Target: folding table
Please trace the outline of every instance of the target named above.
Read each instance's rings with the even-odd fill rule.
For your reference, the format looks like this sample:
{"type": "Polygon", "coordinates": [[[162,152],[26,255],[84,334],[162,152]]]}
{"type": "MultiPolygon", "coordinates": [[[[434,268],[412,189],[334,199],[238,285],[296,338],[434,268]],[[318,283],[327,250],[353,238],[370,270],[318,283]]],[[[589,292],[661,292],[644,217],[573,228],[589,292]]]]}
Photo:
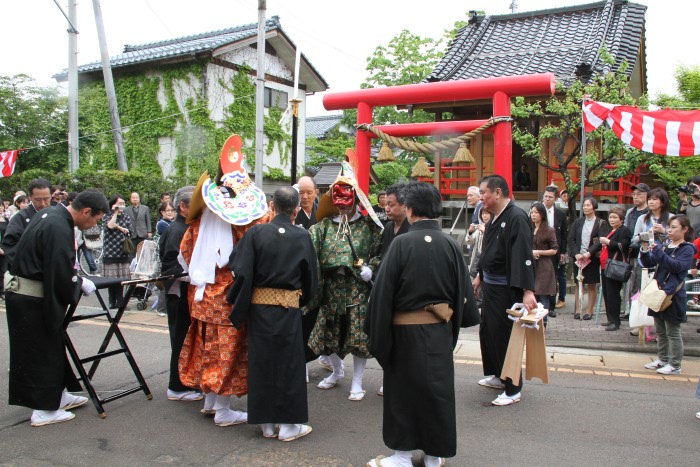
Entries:
{"type": "Polygon", "coordinates": [[[104,404],[137,392],[143,391],[149,401],[153,397],[143,376],[122,333],[119,328],[119,324],[128,303],[137,285],[158,281],[171,280],[183,275],[175,275],[144,279],[118,278],[107,278],[95,276],[88,277],[95,283],[96,289],[95,294],[102,308],[99,312],[75,315],[79,302],[69,308],[64,320],[64,331],[67,350],[79,375],[78,379],[82,382],[100,417],[104,419],[107,415],[103,407],[104,404]],[[121,391],[116,394],[102,398],[97,393],[92,384],[92,380],[102,359],[121,354],[125,356],[138,382],[137,386],[121,391]],[[78,353],[68,333],[68,327],[70,323],[100,317],[105,317],[109,323],[109,327],[101,345],[96,354],[81,358],[78,353]],[[113,317],[99,291],[115,285],[125,286],[124,298],[113,317]],[[106,351],[113,337],[116,337],[119,345],[117,349],[106,351]],[[85,364],[92,363],[86,372],[85,366],[85,364]]]}

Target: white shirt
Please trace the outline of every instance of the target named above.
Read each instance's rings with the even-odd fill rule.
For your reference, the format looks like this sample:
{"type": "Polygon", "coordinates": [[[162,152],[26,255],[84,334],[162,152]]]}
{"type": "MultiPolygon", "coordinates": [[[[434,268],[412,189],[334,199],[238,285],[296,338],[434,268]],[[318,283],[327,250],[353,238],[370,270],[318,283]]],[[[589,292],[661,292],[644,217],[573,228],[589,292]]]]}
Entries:
{"type": "Polygon", "coordinates": [[[549,225],[550,227],[554,228],[554,208],[553,206],[549,208],[547,208],[547,214],[549,225]]]}

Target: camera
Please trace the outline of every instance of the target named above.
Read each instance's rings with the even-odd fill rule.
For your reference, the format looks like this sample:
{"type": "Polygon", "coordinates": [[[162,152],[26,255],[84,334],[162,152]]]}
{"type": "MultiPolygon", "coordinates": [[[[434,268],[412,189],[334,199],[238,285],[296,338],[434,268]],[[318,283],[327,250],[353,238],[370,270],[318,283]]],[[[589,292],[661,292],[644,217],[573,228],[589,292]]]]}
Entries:
{"type": "Polygon", "coordinates": [[[116,211],[123,211],[125,208],[125,206],[117,205],[115,205],[113,210],[116,211]]]}
{"type": "Polygon", "coordinates": [[[689,191],[689,187],[686,185],[679,187],[678,191],[687,194],[689,191]]]}
{"type": "Polygon", "coordinates": [[[640,232],[639,236],[641,242],[650,242],[650,241],[652,237],[650,232],[640,232]]]}

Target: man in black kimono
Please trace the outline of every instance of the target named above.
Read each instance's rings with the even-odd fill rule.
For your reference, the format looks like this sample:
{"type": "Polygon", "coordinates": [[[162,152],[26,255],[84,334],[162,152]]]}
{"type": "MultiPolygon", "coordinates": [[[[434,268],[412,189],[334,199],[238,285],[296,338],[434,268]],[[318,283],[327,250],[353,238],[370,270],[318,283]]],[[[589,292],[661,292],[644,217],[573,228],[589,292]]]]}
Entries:
{"type": "Polygon", "coordinates": [[[308,176],[302,176],[298,181],[297,185],[298,185],[300,197],[300,204],[301,208],[294,221],[296,225],[300,225],[307,230],[318,221],[316,218],[318,190],[315,182],[313,178],[308,176]]]}
{"type": "Polygon", "coordinates": [[[34,217],[20,239],[18,249],[22,253],[16,256],[5,278],[7,315],[10,349],[9,404],[34,408],[30,421],[33,427],[71,420],[74,416],[68,409],[85,404],[87,399],[64,391],[79,391],[81,387],[73,372],[65,352],[63,323],[68,306],[77,303],[81,292],[88,295],[96,288],[90,280],[77,277],[74,226],[84,230],[94,226],[109,209],[106,198],[97,190],[88,190],[79,194],[70,206],[58,205],[48,209],[34,217]]]}
{"type": "Polygon", "coordinates": [[[51,198],[51,186],[50,182],[44,179],[34,179],[30,181],[27,190],[31,204],[24,208],[11,218],[5,231],[2,241],[2,248],[7,258],[9,267],[16,256],[19,241],[27,226],[35,214],[39,211],[50,206],[51,198]]]}
{"type": "Polygon", "coordinates": [[[411,465],[411,450],[422,450],[425,455],[423,461],[426,466],[439,466],[445,458],[455,456],[457,443],[455,406],[453,353],[461,325],[474,325],[479,322],[478,309],[471,289],[466,265],[461,250],[450,236],[442,232],[438,218],[441,213],[441,193],[431,184],[411,181],[404,190],[407,218],[411,225],[409,232],[394,239],[382,262],[369,301],[365,329],[369,337],[369,350],[384,370],[384,387],[383,436],[385,444],[396,451],[391,457],[373,459],[366,465],[411,465]]]}
{"type": "MultiPolygon", "coordinates": [[[[164,285],[166,293],[166,307],[171,347],[170,368],[170,374],[167,392],[167,400],[180,401],[197,401],[203,398],[202,394],[182,384],[180,380],[178,366],[180,353],[190,325],[190,319],[187,292],[187,283],[185,278],[166,281],[164,285]]],[[[193,185],[178,189],[174,200],[177,211],[176,217],[160,238],[159,243],[159,253],[161,261],[161,275],[166,276],[183,274],[183,268],[177,259],[180,252],[180,244],[187,229],[186,219],[189,212],[189,205],[194,189],[193,185]]],[[[213,413],[213,406],[214,402],[212,396],[210,412],[213,413]]]]}
{"type": "Polygon", "coordinates": [[[521,400],[522,377],[519,385],[515,386],[510,378],[504,380],[500,380],[513,324],[505,310],[511,308],[514,303],[523,303],[529,310],[534,310],[537,306],[534,290],[534,269],[532,231],[528,215],[511,201],[508,185],[501,175],[489,175],[480,180],[480,191],[485,209],[493,215],[492,220],[487,224],[483,239],[478,275],[473,283],[475,292],[481,287],[482,305],[482,323],[479,332],[482,356],[483,372],[487,377],[478,382],[482,386],[506,390],[491,403],[498,406],[510,405],[521,400]]]}
{"type": "Polygon", "coordinates": [[[385,255],[390,245],[394,238],[409,231],[410,224],[406,219],[406,212],[403,191],[405,184],[399,183],[387,187],[385,199],[385,211],[389,221],[385,224],[383,233],[381,256],[385,255]]]}
{"type": "Polygon", "coordinates": [[[299,194],[293,187],[283,187],[276,191],[273,199],[276,216],[270,223],[253,226],[232,250],[230,267],[236,279],[226,297],[233,306],[230,321],[238,328],[248,321],[248,424],[262,424],[263,437],[275,437],[275,423],[280,425],[278,437],[281,441],[291,441],[311,433],[312,428],[302,423],[308,422],[308,409],[300,307],[307,303],[317,286],[317,263],[315,251],[308,232],[294,225],[293,220],[299,210],[299,194]]]}

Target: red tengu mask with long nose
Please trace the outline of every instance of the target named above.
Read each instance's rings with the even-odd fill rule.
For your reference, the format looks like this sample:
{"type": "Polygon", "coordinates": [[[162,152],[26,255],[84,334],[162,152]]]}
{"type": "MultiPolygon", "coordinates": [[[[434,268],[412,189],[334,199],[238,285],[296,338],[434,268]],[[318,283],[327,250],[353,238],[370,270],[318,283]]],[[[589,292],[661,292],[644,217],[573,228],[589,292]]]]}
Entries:
{"type": "Polygon", "coordinates": [[[342,209],[347,209],[351,208],[354,202],[354,191],[352,187],[348,185],[338,183],[333,186],[332,195],[332,199],[333,203],[337,208],[342,209]]]}

